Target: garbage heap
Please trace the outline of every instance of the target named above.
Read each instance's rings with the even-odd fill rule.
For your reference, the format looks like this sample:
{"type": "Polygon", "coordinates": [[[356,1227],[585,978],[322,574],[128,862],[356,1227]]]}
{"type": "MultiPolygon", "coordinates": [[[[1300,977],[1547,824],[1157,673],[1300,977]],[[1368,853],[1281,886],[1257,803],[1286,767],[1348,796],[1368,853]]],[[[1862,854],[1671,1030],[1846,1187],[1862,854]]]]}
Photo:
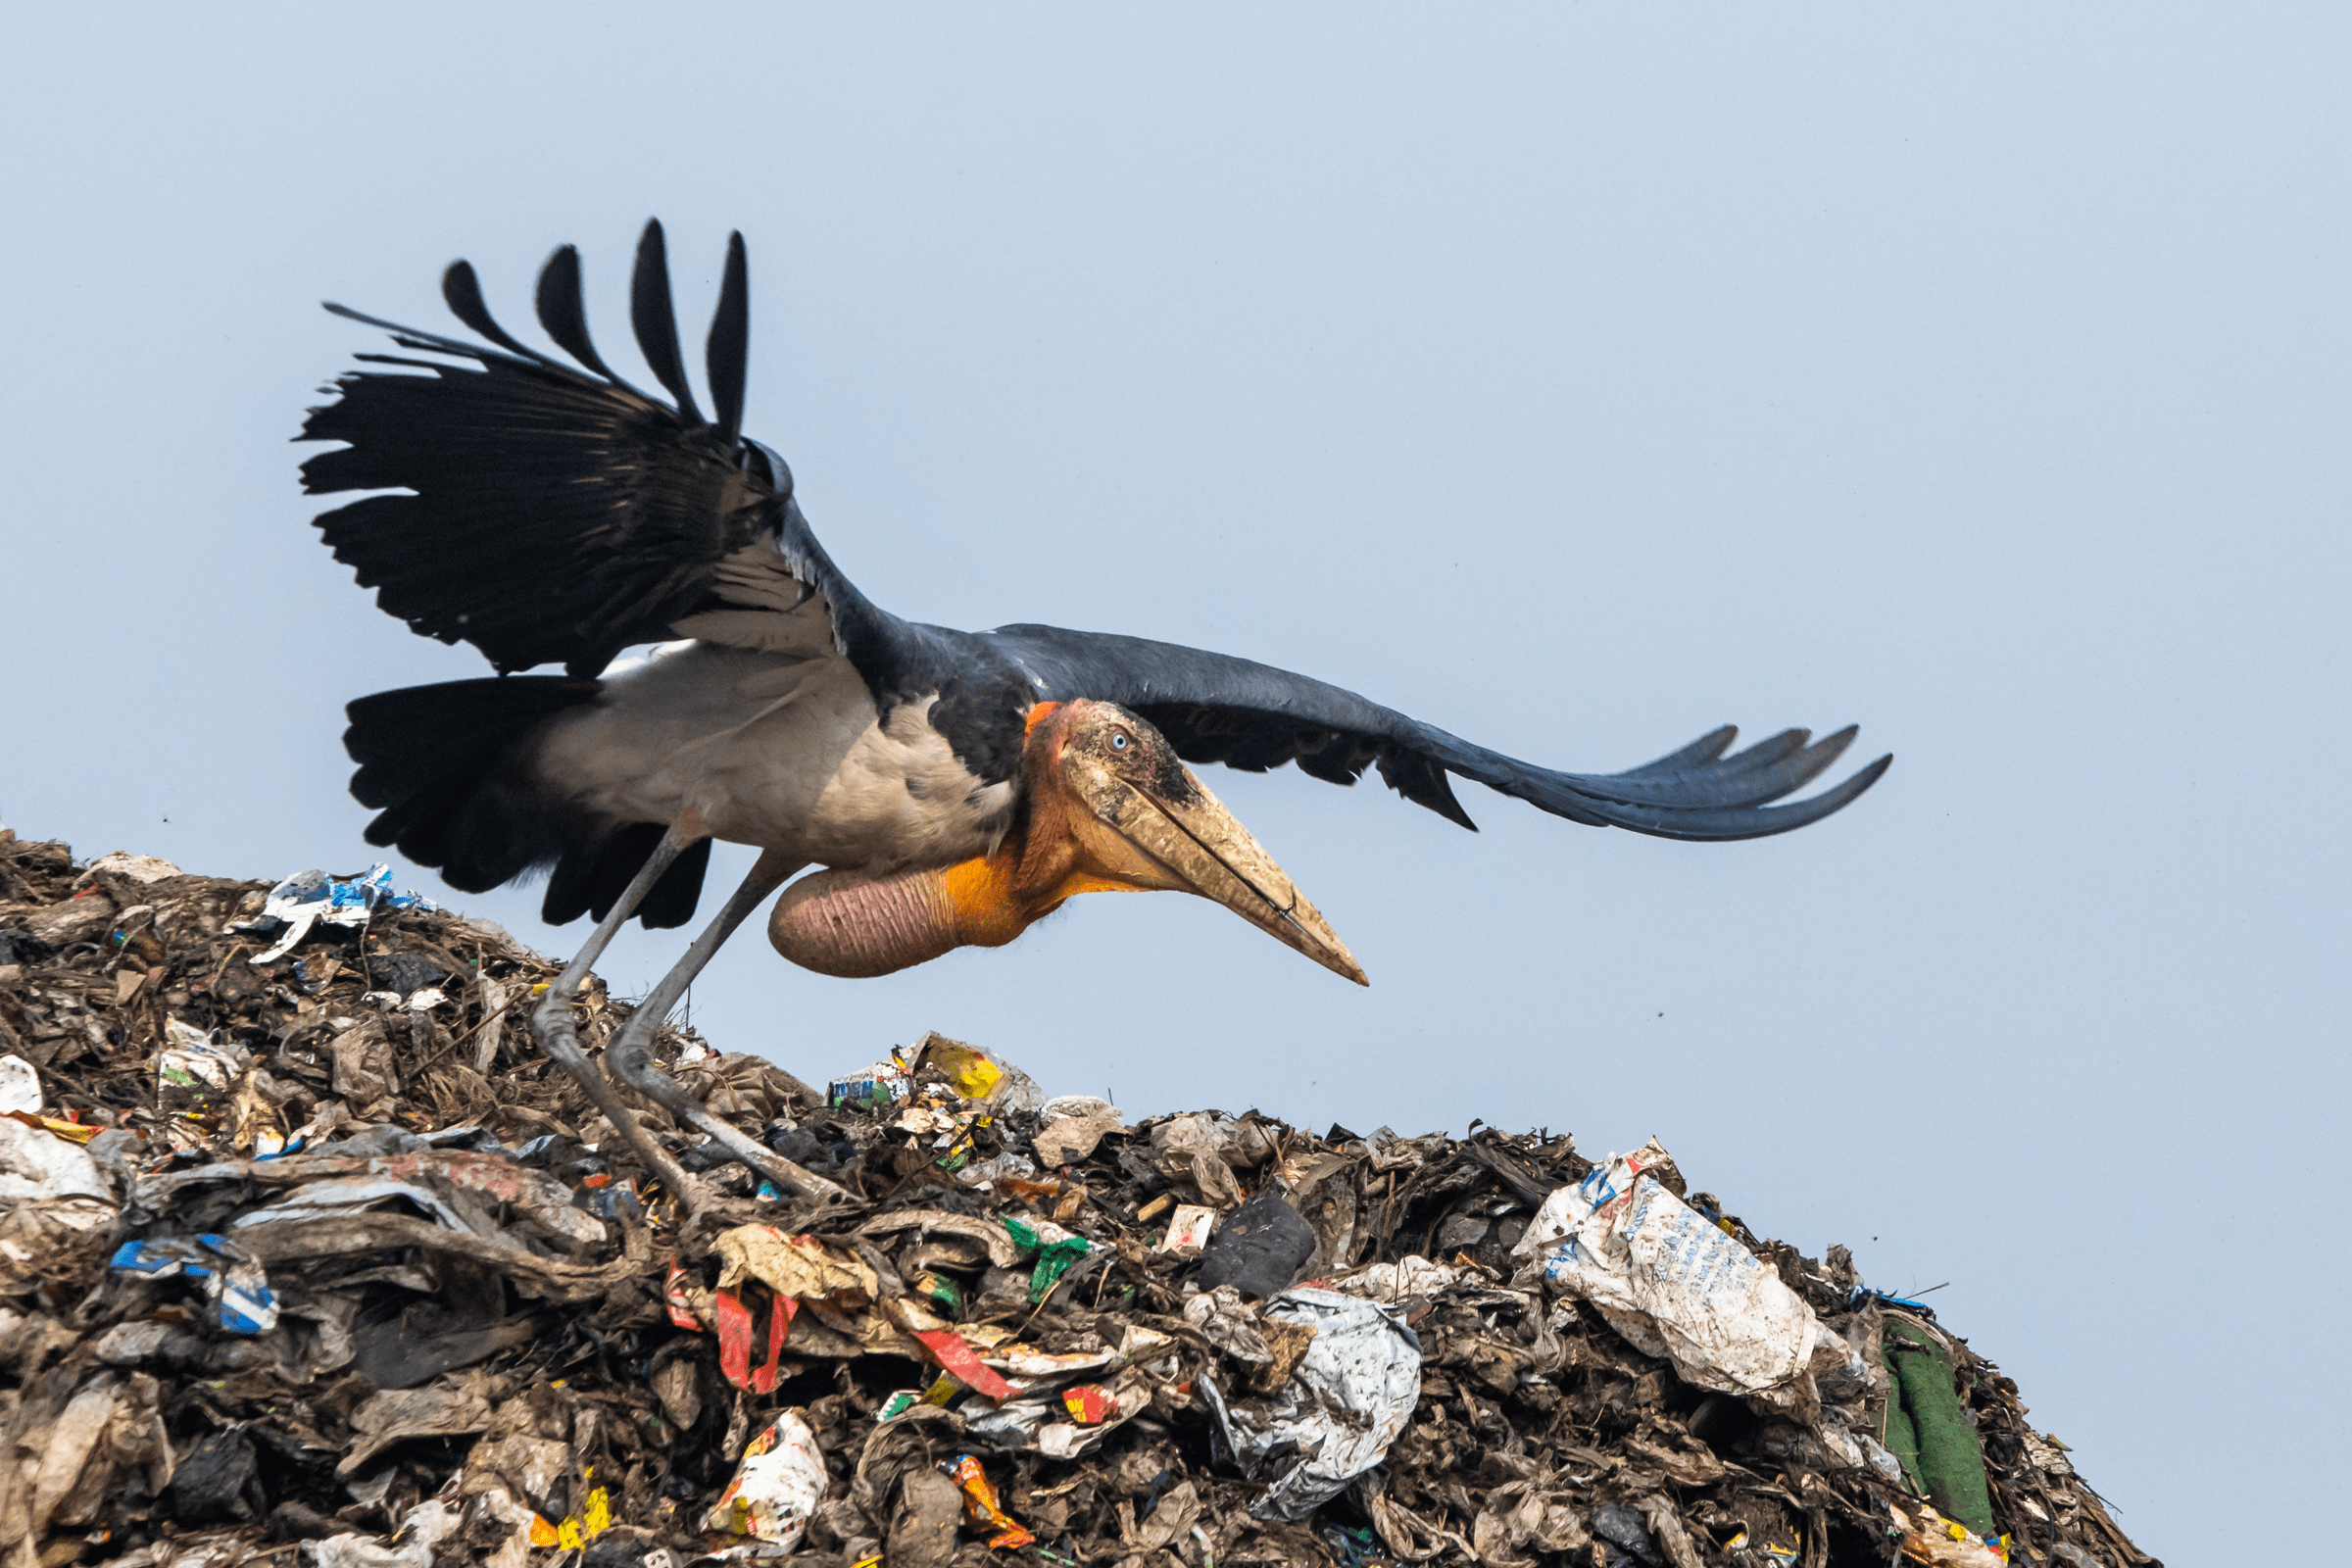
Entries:
{"type": "MultiPolygon", "coordinates": [[[[1984,1564],[2147,1565],[2054,1439],[2031,1428],[2017,1387],[1919,1303],[1867,1290],[1842,1247],[1808,1259],[1692,1191],[1659,1145],[1593,1162],[1561,1134],[1397,1137],[1206,1111],[1127,1122],[1102,1100],[1046,1095],[1001,1055],[934,1036],[819,1088],[668,1027],[657,1054],[732,1124],[845,1190],[841,1200],[791,1199],[645,1104],[645,1125],[707,1187],[687,1213],[533,1043],[526,1016],[557,968],[493,926],[393,892],[387,874],[228,882],[122,853],[78,865],[66,847],[0,834],[0,1568],[110,1563],[167,1568],[631,1568],[789,1555],[816,1564],[1984,1564]]],[[[592,1052],[630,1009],[592,986],[577,1013],[592,1052]]]]}

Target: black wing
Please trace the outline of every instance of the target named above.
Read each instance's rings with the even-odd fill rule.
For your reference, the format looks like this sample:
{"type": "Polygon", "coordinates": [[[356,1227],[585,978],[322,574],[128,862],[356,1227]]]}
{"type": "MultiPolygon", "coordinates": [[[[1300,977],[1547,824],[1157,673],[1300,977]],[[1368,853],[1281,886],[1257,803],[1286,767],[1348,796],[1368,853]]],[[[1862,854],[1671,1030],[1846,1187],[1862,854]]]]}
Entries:
{"type": "Polygon", "coordinates": [[[1487,750],[1322,681],[1228,656],[1125,636],[1021,624],[983,634],[1024,671],[1042,700],[1108,700],[1135,710],[1160,729],[1184,759],[1260,772],[1292,761],[1315,778],[1350,785],[1372,764],[1397,793],[1466,827],[1476,827],[1453,795],[1448,775],[1460,775],[1572,820],[1686,840],[1739,840],[1788,831],[1836,812],[1874,784],[1892,760],[1884,756],[1823,794],[1784,805],[1770,805],[1815,779],[1847,748],[1856,732],[1851,726],[1817,740],[1794,728],[1727,757],[1737,730],[1727,725],[1645,766],[1606,775],[1568,773],[1542,767],[1487,750]]]}
{"type": "Polygon", "coordinates": [[[748,333],[748,290],[741,235],[733,236],[706,358],[715,418],[706,421],[692,397],[680,353],[660,223],[647,224],[632,287],[632,321],[645,359],[675,406],[623,382],[601,360],[587,332],[575,249],[558,249],[539,278],[536,311],[549,336],[586,368],[574,368],[520,343],[490,317],[469,264],[454,263],[443,281],[452,312],[498,349],[411,329],[329,304],[336,314],[390,330],[401,347],[447,359],[362,354],[362,361],[394,368],[343,375],[333,404],[311,411],[300,439],[349,443],[304,463],[305,491],[407,490],[354,501],[317,519],[326,541],[385,610],[426,636],[472,643],[503,672],[561,662],[572,676],[595,676],[621,648],[681,637],[816,652],[808,633],[867,670],[886,656],[899,624],[864,599],[831,564],[792,499],[790,470],[768,450],[740,436],[748,333]]]}

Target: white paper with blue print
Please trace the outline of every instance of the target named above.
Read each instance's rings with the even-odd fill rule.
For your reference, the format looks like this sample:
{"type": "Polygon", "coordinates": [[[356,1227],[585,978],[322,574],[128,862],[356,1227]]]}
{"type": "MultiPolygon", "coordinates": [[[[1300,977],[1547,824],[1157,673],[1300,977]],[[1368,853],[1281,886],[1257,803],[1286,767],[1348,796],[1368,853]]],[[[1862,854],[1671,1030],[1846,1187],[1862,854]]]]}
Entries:
{"type": "Polygon", "coordinates": [[[440,906],[415,892],[394,893],[389,865],[379,862],[358,877],[336,878],[315,868],[282,879],[268,895],[262,914],[251,920],[230,922],[226,930],[276,939],[275,945],[248,960],[258,966],[284,956],[317,925],[364,926],[379,910],[413,908],[431,912],[440,906]]]}
{"type": "Polygon", "coordinates": [[[1740,1244],[1643,1171],[1669,1157],[1654,1140],[1633,1154],[1614,1154],[1580,1183],[1552,1193],[1515,1250],[1538,1260],[1544,1276],[1554,1288],[1591,1301],[1618,1333],[1644,1353],[1670,1359],[1686,1382],[1733,1395],[1759,1393],[1790,1385],[1808,1369],[1816,1344],[1827,1335],[1809,1306],[1740,1244]]]}

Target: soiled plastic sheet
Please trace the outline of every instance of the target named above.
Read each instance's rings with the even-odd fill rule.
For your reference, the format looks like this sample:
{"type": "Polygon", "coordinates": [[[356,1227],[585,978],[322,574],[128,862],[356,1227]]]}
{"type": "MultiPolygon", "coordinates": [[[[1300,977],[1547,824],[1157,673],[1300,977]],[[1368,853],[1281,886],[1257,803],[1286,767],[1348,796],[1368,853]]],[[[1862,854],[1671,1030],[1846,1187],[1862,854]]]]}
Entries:
{"type": "Polygon", "coordinates": [[[38,1073],[33,1064],[17,1055],[0,1055],[0,1113],[38,1113],[42,1103],[38,1073]]]}
{"type": "Polygon", "coordinates": [[[1033,1141],[1036,1157],[1049,1170],[1091,1156],[1105,1136],[1122,1126],[1121,1113],[1104,1100],[1091,1096],[1062,1096],[1046,1101],[1041,1110],[1041,1126],[1033,1141]]]}
{"type": "Polygon", "coordinates": [[[217,1234],[206,1234],[191,1240],[143,1240],[123,1243],[113,1254],[112,1267],[119,1272],[161,1280],[182,1275],[202,1282],[220,1326],[229,1332],[247,1336],[266,1333],[277,1326],[277,1301],[262,1266],[233,1242],[217,1234]]]}
{"type": "Polygon", "coordinates": [[[1247,1473],[1274,1472],[1267,1492],[1250,1508],[1253,1517],[1290,1521],[1303,1518],[1380,1461],[1410,1419],[1420,1397],[1422,1357],[1418,1339],[1394,1307],[1326,1290],[1294,1288],[1267,1304],[1266,1319],[1312,1329],[1314,1337],[1282,1389],[1268,1399],[1246,1401],[1230,1396],[1208,1376],[1200,1381],[1228,1446],[1247,1473]]]}
{"type": "Polygon", "coordinates": [[[436,1498],[422,1502],[403,1519],[395,1545],[358,1533],[348,1533],[303,1544],[302,1556],[318,1568],[433,1568],[436,1547],[460,1526],[460,1512],[436,1498]]]}
{"type": "Polygon", "coordinates": [[[0,1204],[76,1199],[97,1200],[111,1203],[115,1191],[86,1147],[11,1117],[0,1116],[0,1204]]]}
{"type": "Polygon", "coordinates": [[[1654,1142],[1634,1155],[1616,1154],[1574,1186],[1560,1188],[1544,1203],[1517,1249],[1539,1260],[1544,1278],[1558,1290],[1591,1301],[1618,1333],[1646,1354],[1669,1358],[1686,1381],[1710,1390],[1749,1395],[1786,1387],[1806,1372],[1823,1330],[1811,1308],[1740,1243],[1680,1200],[1645,1169],[1665,1157],[1654,1142]]]}

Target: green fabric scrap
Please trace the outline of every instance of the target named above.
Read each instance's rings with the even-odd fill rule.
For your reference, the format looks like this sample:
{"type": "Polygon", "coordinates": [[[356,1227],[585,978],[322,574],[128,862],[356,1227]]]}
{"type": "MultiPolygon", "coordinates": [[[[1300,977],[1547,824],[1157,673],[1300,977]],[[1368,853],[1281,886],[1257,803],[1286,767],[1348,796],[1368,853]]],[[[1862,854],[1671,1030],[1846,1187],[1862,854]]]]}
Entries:
{"type": "MultiPolygon", "coordinates": [[[[1982,1449],[1975,1428],[1966,1421],[1950,1363],[1929,1333],[1906,1322],[1889,1322],[1888,1339],[1901,1341],[1905,1348],[1889,1345],[1886,1360],[1898,1383],[1901,1414],[1912,1429],[1916,1445],[1916,1472],[1931,1501],[1946,1516],[1982,1536],[1991,1533],[1993,1521],[1982,1449]]],[[[1895,1411],[1889,1411],[1889,1440],[1899,1437],[1895,1411]]]]}
{"type": "Polygon", "coordinates": [[[1054,1285],[1077,1260],[1091,1250],[1091,1244],[1083,1237],[1068,1235],[1059,1240],[1047,1242],[1039,1230],[1013,1215],[1001,1216],[1011,1239],[1021,1250],[1036,1254],[1028,1296],[1032,1304],[1041,1301],[1054,1285]]]}

